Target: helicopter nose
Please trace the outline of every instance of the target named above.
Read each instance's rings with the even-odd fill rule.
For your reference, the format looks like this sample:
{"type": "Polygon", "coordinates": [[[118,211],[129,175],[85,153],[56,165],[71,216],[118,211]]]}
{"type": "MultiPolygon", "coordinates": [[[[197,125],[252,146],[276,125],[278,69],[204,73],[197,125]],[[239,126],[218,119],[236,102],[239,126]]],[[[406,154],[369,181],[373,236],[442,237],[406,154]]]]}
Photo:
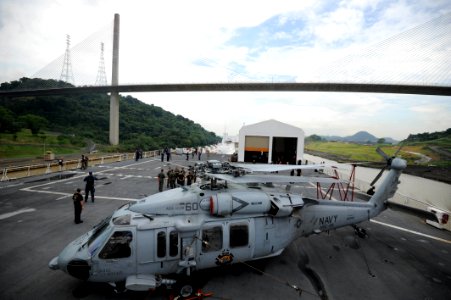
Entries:
{"type": "Polygon", "coordinates": [[[90,272],[91,267],[89,265],[87,261],[79,259],[73,259],[69,261],[66,261],[57,256],[50,261],[48,265],[50,269],[55,270],[59,269],[66,272],[72,276],[79,279],[85,280],[89,278],[90,272]]]}
{"type": "Polygon", "coordinates": [[[54,270],[58,270],[59,268],[58,260],[58,256],[55,257],[50,261],[48,266],[49,266],[50,269],[54,270]]]}
{"type": "Polygon", "coordinates": [[[67,272],[72,276],[79,279],[84,280],[88,279],[89,277],[89,273],[91,268],[86,260],[71,260],[67,265],[67,272]]]}

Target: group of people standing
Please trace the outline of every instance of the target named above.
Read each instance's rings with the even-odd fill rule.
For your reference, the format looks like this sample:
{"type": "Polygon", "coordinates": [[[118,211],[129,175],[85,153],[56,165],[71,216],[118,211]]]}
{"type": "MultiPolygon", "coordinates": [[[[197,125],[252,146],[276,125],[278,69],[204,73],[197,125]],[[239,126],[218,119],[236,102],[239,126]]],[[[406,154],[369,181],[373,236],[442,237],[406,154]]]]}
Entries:
{"type": "Polygon", "coordinates": [[[167,147],[165,147],[161,152],[161,162],[165,161],[164,160],[164,159],[165,154],[168,162],[169,162],[171,158],[171,152],[169,148],[167,147]]]}
{"type": "MultiPolygon", "coordinates": [[[[165,174],[163,167],[158,175],[159,191],[163,192],[165,180],[167,189],[173,189],[179,186],[189,186],[197,181],[195,169],[191,167],[186,171],[184,167],[180,167],[171,168],[170,166],[165,174]]],[[[89,175],[84,178],[85,186],[85,191],[84,198],[79,187],[78,187],[72,197],[74,208],[74,222],[77,224],[84,223],[81,219],[81,213],[84,205],[88,200],[89,195],[91,195],[91,200],[94,204],[95,182],[97,179],[90,170],[89,175]]],[[[161,160],[164,161],[165,154],[168,162],[170,159],[171,153],[167,146],[161,153],[161,160]]],[[[82,154],[81,163],[81,169],[84,170],[88,167],[88,157],[82,154]]],[[[197,154],[199,161],[202,153],[202,148],[198,149],[196,148],[191,153],[193,156],[197,154]]],[[[135,153],[135,161],[142,157],[142,152],[138,148],[135,153]]]]}
{"type": "Polygon", "coordinates": [[[174,170],[170,166],[165,175],[163,167],[158,175],[159,193],[163,191],[165,179],[166,179],[166,185],[167,189],[172,189],[178,186],[185,186],[185,184],[189,186],[197,180],[195,171],[191,166],[186,173],[185,168],[181,167],[180,170],[177,166],[174,170]]]}
{"type": "Polygon", "coordinates": [[[143,158],[143,152],[141,148],[137,148],[135,151],[135,161],[139,161],[138,160],[143,158]]]}
{"type": "Polygon", "coordinates": [[[189,160],[189,158],[190,152],[193,160],[195,156],[197,156],[198,160],[201,160],[201,156],[203,151],[201,147],[197,148],[194,148],[189,151],[186,152],[186,160],[189,160]]]}

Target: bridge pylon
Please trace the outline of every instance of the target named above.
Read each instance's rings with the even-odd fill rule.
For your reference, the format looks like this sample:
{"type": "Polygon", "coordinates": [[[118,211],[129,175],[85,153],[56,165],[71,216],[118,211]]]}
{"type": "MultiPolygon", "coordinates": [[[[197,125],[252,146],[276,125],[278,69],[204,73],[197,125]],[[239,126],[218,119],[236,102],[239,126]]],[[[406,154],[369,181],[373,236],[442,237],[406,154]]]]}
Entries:
{"type": "MultiPolygon", "coordinates": [[[[119,93],[116,91],[112,91],[110,98],[110,119],[109,136],[109,140],[111,145],[119,145],[119,93]]],[[[115,14],[114,21],[113,49],[112,66],[112,86],[118,86],[119,82],[119,41],[120,23],[120,19],[119,14],[115,14]]]]}

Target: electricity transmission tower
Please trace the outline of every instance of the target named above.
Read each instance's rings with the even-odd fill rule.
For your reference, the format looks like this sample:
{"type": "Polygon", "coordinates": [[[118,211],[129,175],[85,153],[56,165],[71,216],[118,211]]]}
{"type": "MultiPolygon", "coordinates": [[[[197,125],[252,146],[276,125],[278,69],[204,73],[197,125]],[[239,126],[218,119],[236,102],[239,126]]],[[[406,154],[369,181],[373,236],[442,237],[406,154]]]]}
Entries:
{"type": "Polygon", "coordinates": [[[104,52],[104,44],[102,41],[101,46],[101,51],[99,65],[96,80],[95,85],[105,86],[107,85],[107,81],[105,69],[104,52]]]}
{"type": "Polygon", "coordinates": [[[65,81],[65,82],[74,84],[74,77],[72,71],[71,59],[70,54],[70,35],[66,35],[66,42],[67,46],[66,49],[65,54],[62,71],[60,78],[61,81],[65,81]]]}

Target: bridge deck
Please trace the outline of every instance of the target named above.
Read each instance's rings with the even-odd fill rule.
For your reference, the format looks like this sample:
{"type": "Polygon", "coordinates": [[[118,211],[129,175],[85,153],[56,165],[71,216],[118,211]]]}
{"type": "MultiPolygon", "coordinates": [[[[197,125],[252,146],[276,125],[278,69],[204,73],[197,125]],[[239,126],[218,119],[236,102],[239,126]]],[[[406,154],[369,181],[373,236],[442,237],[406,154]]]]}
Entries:
{"type": "Polygon", "coordinates": [[[280,92],[290,91],[307,92],[343,92],[376,93],[411,94],[426,95],[430,95],[451,96],[451,86],[417,85],[387,84],[364,83],[272,83],[253,83],[197,83],[151,84],[134,84],[111,86],[85,86],[65,88],[53,88],[51,87],[38,89],[20,90],[12,90],[0,91],[0,97],[16,97],[46,95],[54,95],[84,93],[133,92],[239,92],[249,92],[253,91],[280,92]]]}

